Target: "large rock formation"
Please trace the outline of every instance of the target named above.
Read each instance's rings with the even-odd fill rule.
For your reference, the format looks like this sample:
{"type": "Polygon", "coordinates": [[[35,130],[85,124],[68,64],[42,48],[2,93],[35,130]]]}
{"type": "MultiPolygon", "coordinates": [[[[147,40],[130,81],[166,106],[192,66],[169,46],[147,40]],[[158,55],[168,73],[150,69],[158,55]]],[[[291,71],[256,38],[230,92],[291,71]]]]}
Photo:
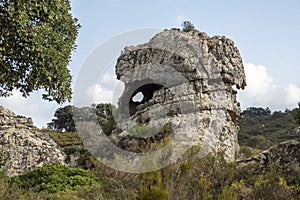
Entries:
{"type": "Polygon", "coordinates": [[[124,148],[138,152],[140,148],[133,148],[132,143],[138,146],[157,139],[161,141],[162,129],[167,126],[173,130],[172,140],[175,145],[179,143],[189,146],[198,145],[205,147],[207,152],[223,152],[228,160],[236,159],[239,147],[237,138],[238,130],[237,119],[240,113],[240,106],[236,99],[236,92],[233,87],[245,89],[246,84],[243,64],[240,54],[233,41],[225,37],[216,36],[211,38],[205,33],[197,31],[184,32],[177,29],[171,29],[157,34],[146,44],[126,47],[118,59],[116,66],[116,74],[118,79],[125,83],[125,89],[120,101],[121,114],[118,122],[118,126],[113,135],[115,142],[124,148]],[[135,131],[139,125],[145,125],[144,131],[135,131]],[[141,100],[136,100],[136,95],[141,95],[141,100]],[[159,133],[158,137],[155,133],[159,133]]]}
{"type": "Polygon", "coordinates": [[[0,106],[0,167],[4,168],[8,176],[13,176],[25,173],[36,167],[41,166],[46,163],[59,163],[64,164],[65,154],[60,150],[58,146],[47,134],[39,132],[38,129],[33,126],[31,118],[27,118],[19,116],[17,116],[11,111],[0,106]]]}

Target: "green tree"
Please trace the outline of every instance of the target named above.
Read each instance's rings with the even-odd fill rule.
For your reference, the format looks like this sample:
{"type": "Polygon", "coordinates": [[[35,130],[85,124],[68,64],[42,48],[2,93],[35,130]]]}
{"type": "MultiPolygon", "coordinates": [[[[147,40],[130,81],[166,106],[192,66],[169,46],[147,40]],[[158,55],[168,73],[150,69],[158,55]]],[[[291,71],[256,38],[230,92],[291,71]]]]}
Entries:
{"type": "Polygon", "coordinates": [[[25,98],[33,91],[41,89],[45,91],[42,95],[43,99],[60,103],[70,100],[72,95],[71,86],[71,76],[67,66],[71,58],[71,51],[76,48],[75,42],[80,26],[76,18],[73,18],[70,12],[70,0],[64,0],[0,0],[0,96],[8,97],[14,89],[19,90],[25,98]]]}
{"type": "Polygon", "coordinates": [[[76,129],[74,119],[78,121],[88,121],[95,120],[97,119],[93,116],[98,113],[96,113],[95,108],[91,107],[84,107],[78,108],[74,106],[69,105],[64,107],[59,108],[55,111],[54,116],[55,117],[51,122],[47,124],[50,129],[58,131],[75,132],[76,132],[76,129]]]}
{"type": "Polygon", "coordinates": [[[78,108],[74,106],[69,105],[61,108],[59,108],[55,111],[54,116],[55,117],[51,122],[47,124],[50,129],[58,131],[76,132],[76,128],[75,126],[74,119],[77,121],[90,121],[97,120],[102,129],[105,134],[109,135],[115,127],[116,122],[115,121],[113,115],[113,109],[114,107],[110,104],[105,103],[102,103],[98,104],[93,104],[89,107],[84,107],[78,108]]]}
{"type": "Polygon", "coordinates": [[[264,109],[265,108],[257,107],[250,107],[248,108],[241,113],[241,117],[249,116],[253,117],[258,116],[266,116],[271,115],[271,111],[268,107],[264,109]]]}
{"type": "Polygon", "coordinates": [[[194,30],[195,28],[193,24],[189,21],[184,21],[182,24],[183,30],[184,32],[188,32],[194,30]]]}
{"type": "Polygon", "coordinates": [[[51,119],[53,120],[49,123],[48,124],[48,128],[59,131],[76,132],[75,124],[74,121],[73,116],[73,112],[74,106],[69,105],[61,108],[59,108],[57,109],[54,114],[54,117],[56,117],[56,119],[51,119]]]}

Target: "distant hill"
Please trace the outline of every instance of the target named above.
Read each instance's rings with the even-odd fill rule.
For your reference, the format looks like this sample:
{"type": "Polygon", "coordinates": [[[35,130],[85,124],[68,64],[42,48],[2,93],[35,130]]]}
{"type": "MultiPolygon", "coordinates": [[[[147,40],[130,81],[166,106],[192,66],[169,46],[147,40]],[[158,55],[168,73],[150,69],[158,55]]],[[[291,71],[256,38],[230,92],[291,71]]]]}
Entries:
{"type": "Polygon", "coordinates": [[[272,146],[276,145],[283,141],[294,139],[300,141],[300,128],[297,124],[293,117],[291,110],[287,110],[283,112],[279,111],[272,112],[268,109],[251,107],[247,109],[242,112],[238,122],[240,127],[239,135],[239,144],[242,146],[248,146],[253,148],[262,149],[262,150],[267,149],[272,146]]]}

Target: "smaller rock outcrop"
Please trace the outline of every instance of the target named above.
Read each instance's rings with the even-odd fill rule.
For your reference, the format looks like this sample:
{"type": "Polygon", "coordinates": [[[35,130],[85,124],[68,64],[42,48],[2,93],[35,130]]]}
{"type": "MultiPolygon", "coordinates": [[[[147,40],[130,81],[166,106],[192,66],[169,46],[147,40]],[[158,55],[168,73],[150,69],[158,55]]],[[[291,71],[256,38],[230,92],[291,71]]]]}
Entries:
{"type": "Polygon", "coordinates": [[[7,109],[0,106],[0,165],[6,172],[8,176],[13,176],[23,174],[29,171],[34,168],[41,166],[47,163],[59,163],[64,164],[65,158],[65,154],[61,151],[56,143],[46,134],[40,132],[37,128],[33,126],[32,119],[16,115],[11,111],[7,109]]]}
{"type": "Polygon", "coordinates": [[[266,171],[270,163],[277,163],[281,166],[287,167],[286,168],[286,170],[290,170],[287,168],[291,167],[294,169],[292,170],[300,173],[300,145],[299,141],[295,140],[289,140],[284,142],[283,142],[276,146],[268,150],[264,151],[258,155],[242,160],[237,161],[237,162],[240,167],[248,166],[252,164],[256,165],[255,170],[264,171],[266,171]]]}

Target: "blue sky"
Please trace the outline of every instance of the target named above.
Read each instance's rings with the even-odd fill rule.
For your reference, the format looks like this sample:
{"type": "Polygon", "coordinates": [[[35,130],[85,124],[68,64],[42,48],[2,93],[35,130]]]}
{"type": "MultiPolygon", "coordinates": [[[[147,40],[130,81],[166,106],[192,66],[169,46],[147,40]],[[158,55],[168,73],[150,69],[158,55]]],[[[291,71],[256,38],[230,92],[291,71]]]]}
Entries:
{"type": "Polygon", "coordinates": [[[72,0],[73,15],[79,19],[82,26],[78,40],[79,47],[77,53],[72,57],[76,64],[73,63],[75,75],[79,64],[88,54],[92,50],[99,44],[112,37],[123,32],[139,28],[150,27],[165,28],[180,27],[182,20],[191,20],[195,27],[201,31],[207,32],[210,36],[219,35],[224,35],[234,40],[241,53],[245,63],[249,62],[263,65],[268,67],[268,71],[279,84],[286,84],[293,80],[300,84],[300,79],[297,78],[300,73],[299,61],[300,43],[300,0],[275,1],[277,0],[267,1],[256,0],[248,1],[195,1],[189,0],[185,1],[167,0],[141,1],[134,0],[130,1],[118,0],[105,1],[93,0],[86,1],[72,0]],[[287,73],[288,77],[283,77],[283,73],[287,73]]]}
{"type": "MultiPolygon", "coordinates": [[[[300,97],[300,0],[253,0],[249,1],[233,0],[224,1],[218,0],[203,1],[189,0],[154,0],[150,1],[142,0],[72,0],[72,13],[79,21],[82,26],[77,41],[78,48],[73,54],[70,69],[75,81],[85,60],[98,45],[124,32],[144,28],[156,28],[161,29],[181,26],[182,21],[190,20],[198,30],[205,32],[210,36],[223,35],[232,39],[240,51],[245,65],[248,85],[245,91],[239,93],[239,98],[243,108],[250,106],[256,106],[269,107],[273,110],[281,110],[296,107],[300,97]]],[[[18,114],[32,117],[36,125],[41,127],[51,120],[54,112],[60,105],[41,100],[39,92],[34,93],[27,99],[23,98],[15,91],[14,96],[6,99],[0,97],[0,104],[13,110],[18,114]]],[[[110,92],[111,88],[95,83],[93,91],[110,92]]],[[[108,72],[104,77],[108,81],[114,82],[114,75],[108,72]]],[[[106,101],[100,95],[94,99],[106,101]]],[[[145,35],[145,42],[150,37],[145,35]]]]}

